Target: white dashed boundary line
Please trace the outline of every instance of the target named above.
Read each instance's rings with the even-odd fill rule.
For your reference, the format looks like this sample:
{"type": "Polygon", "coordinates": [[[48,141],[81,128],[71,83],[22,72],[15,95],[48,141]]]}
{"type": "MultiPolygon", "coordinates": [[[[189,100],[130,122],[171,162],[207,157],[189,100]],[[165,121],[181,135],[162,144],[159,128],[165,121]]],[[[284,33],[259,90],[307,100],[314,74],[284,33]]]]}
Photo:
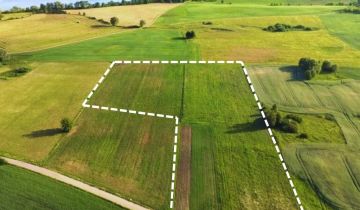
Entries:
{"type": "Polygon", "coordinates": [[[101,77],[82,104],[83,108],[90,108],[99,110],[117,112],[133,114],[154,117],[169,119],[174,119],[175,123],[174,134],[174,139],[172,165],[170,192],[170,201],[169,205],[170,209],[174,209],[175,191],[176,168],[177,158],[177,150],[179,127],[179,117],[177,116],[157,113],[140,111],[96,105],[92,105],[88,104],[89,100],[90,100],[94,93],[103,82],[106,78],[114,66],[118,64],[239,64],[242,68],[251,91],[257,104],[258,108],[263,119],[268,132],[274,145],[276,151],[279,157],[280,161],[290,185],[300,210],[304,210],[303,206],[297,192],[287,167],[277,142],[273,134],[262,106],[260,102],[259,98],[256,93],[250,77],[247,71],[243,62],[238,60],[234,61],[215,61],[211,60],[207,61],[202,60],[200,61],[175,60],[167,61],[169,60],[155,61],[145,60],[141,61],[137,60],[136,61],[126,60],[121,61],[113,61],[108,68],[101,77]]]}
{"type": "Polygon", "coordinates": [[[271,129],[266,116],[258,96],[257,96],[256,92],[249,75],[246,68],[243,63],[242,67],[251,91],[257,104],[258,108],[263,119],[266,127],[276,151],[281,162],[281,164],[284,170],[294,195],[297,203],[300,209],[300,210],[304,210],[304,208],[299,197],[296,189],[293,182],[285,162],[282,154],[281,153],[280,149],[271,129]]]}

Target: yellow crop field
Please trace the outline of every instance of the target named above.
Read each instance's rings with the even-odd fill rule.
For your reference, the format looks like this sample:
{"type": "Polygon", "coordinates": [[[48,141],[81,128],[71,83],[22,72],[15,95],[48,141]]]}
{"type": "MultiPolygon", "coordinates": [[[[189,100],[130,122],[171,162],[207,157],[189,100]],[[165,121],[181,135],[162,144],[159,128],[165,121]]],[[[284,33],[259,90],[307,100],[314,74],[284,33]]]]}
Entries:
{"type": "Polygon", "coordinates": [[[120,6],[100,8],[85,9],[77,10],[68,10],[67,12],[71,14],[86,13],[86,16],[95,17],[98,19],[102,19],[106,21],[109,21],[111,17],[115,16],[119,18],[119,25],[122,26],[138,25],[140,20],[145,20],[148,26],[155,22],[156,19],[167,11],[181,4],[170,4],[160,3],[156,3],[154,4],[134,5],[120,6]]]}
{"type": "Polygon", "coordinates": [[[37,50],[78,41],[87,39],[111,34],[121,32],[121,29],[112,27],[98,27],[101,23],[95,20],[92,20],[85,17],[76,15],[54,14],[49,15],[45,14],[37,14],[25,18],[7,21],[0,21],[0,38],[1,42],[10,53],[15,53],[19,52],[37,50]]]}

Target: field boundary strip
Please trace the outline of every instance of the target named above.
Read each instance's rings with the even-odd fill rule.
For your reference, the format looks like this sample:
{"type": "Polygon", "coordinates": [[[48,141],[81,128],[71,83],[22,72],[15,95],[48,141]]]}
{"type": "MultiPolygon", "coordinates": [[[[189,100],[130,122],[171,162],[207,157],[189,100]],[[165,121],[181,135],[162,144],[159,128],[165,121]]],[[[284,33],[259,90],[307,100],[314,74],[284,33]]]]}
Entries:
{"type": "Polygon", "coordinates": [[[177,149],[178,140],[179,126],[179,122],[180,118],[178,116],[167,114],[150,112],[140,111],[124,108],[117,108],[113,107],[90,104],[89,105],[89,101],[99,87],[104,81],[111,71],[115,65],[138,64],[240,64],[250,89],[253,95],[261,115],[264,121],[267,130],[271,138],[272,142],[280,160],[283,169],[285,173],[290,185],[298,206],[299,206],[300,210],[304,210],[302,203],[295,187],[280,149],[271,128],[269,124],[265,113],[258,96],[257,95],[249,74],[245,66],[244,62],[237,60],[236,61],[230,60],[225,61],[223,60],[213,61],[215,60],[198,60],[200,61],[194,60],[160,60],[120,60],[116,61],[113,61],[100,78],[83,102],[82,105],[85,108],[89,108],[99,110],[125,113],[145,116],[163,118],[169,119],[173,119],[175,124],[174,133],[174,139],[172,165],[171,175],[170,196],[169,208],[174,209],[175,191],[176,168],[177,160],[177,155],[178,147],[177,149]]]}

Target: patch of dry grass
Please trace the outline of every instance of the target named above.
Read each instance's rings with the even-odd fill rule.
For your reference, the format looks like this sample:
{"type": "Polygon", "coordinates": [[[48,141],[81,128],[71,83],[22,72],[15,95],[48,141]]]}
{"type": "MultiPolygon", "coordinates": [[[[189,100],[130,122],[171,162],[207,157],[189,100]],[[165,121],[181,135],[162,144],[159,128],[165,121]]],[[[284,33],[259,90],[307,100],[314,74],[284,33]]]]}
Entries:
{"type": "Polygon", "coordinates": [[[152,24],[159,16],[163,14],[167,11],[181,4],[173,4],[157,3],[155,4],[134,5],[118,6],[112,7],[96,8],[77,10],[68,10],[67,12],[71,14],[86,13],[86,16],[96,17],[98,19],[102,19],[106,21],[110,21],[110,18],[115,16],[119,18],[119,26],[125,26],[138,25],[141,19],[145,20],[148,26],[152,24]]]}

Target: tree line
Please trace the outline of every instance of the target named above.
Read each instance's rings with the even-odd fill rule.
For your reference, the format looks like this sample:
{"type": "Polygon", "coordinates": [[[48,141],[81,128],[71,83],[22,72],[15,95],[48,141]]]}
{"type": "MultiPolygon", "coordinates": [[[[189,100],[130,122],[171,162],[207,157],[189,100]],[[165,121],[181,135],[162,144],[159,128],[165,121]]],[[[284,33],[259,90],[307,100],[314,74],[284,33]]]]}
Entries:
{"type": "Polygon", "coordinates": [[[97,8],[106,7],[116,6],[129,5],[143,4],[152,3],[179,3],[184,1],[182,0],[131,0],[129,1],[123,0],[118,2],[112,1],[100,3],[100,2],[91,3],[88,1],[78,1],[74,3],[63,3],[59,1],[51,2],[43,4],[38,5],[37,7],[36,5],[24,8],[19,7],[15,6],[8,10],[3,12],[4,14],[9,13],[29,12],[36,13],[45,13],[52,14],[65,13],[64,10],[79,9],[97,8]]]}
{"type": "Polygon", "coordinates": [[[278,32],[295,31],[311,31],[316,30],[316,28],[308,27],[301,25],[292,26],[287,24],[277,23],[275,25],[271,25],[265,28],[262,29],[265,31],[274,32],[278,32]]]}

